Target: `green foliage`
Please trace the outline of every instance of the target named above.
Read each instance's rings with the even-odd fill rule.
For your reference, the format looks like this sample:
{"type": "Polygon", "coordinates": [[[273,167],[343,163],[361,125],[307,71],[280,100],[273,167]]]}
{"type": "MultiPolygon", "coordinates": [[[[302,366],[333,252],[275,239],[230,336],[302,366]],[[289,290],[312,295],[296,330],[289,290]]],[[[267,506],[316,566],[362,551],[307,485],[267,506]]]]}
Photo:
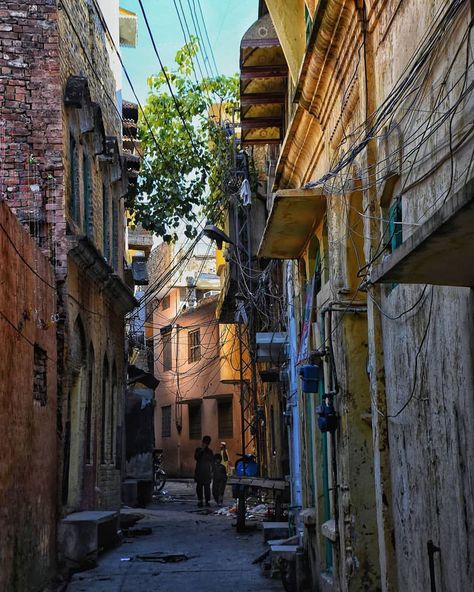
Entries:
{"type": "Polygon", "coordinates": [[[140,174],[138,196],[135,203],[135,218],[145,229],[152,230],[166,241],[177,239],[176,230],[181,222],[185,222],[185,234],[189,237],[195,236],[197,231],[195,225],[198,216],[203,213],[213,220],[217,221],[225,192],[225,180],[232,161],[231,141],[225,131],[225,122],[232,123],[232,111],[238,104],[239,81],[237,75],[230,77],[222,76],[194,81],[192,63],[199,48],[196,37],[176,53],[176,69],[165,70],[177,101],[173,99],[163,73],[149,77],[148,83],[150,90],[144,109],[146,118],[142,115],[139,121],[139,138],[145,161],[140,174]],[[186,126],[182,120],[180,114],[185,118],[186,126]]]}

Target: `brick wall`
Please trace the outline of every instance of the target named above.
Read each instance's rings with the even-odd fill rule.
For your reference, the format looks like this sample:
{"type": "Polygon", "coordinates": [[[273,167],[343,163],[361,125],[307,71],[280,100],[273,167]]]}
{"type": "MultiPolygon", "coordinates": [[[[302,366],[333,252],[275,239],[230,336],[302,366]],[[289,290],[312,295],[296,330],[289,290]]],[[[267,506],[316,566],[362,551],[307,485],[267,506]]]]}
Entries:
{"type": "Polygon", "coordinates": [[[0,360],[0,496],[0,589],[11,592],[25,592],[39,589],[54,571],[56,505],[56,332],[52,317],[56,311],[56,304],[53,269],[26,230],[18,222],[5,203],[0,200],[0,360]],[[35,372],[35,348],[38,365],[35,372]],[[35,379],[40,390],[34,391],[35,379]],[[41,391],[41,398],[35,397],[41,391]]]}
{"type": "Polygon", "coordinates": [[[0,0],[0,154],[0,192],[17,211],[17,215],[34,226],[33,230],[41,239],[42,249],[53,255],[58,254],[58,268],[65,267],[65,258],[60,249],[66,232],[63,217],[63,167],[62,158],[63,142],[62,133],[57,11],[56,3],[49,0],[38,0],[35,4],[9,0],[0,0]]]}

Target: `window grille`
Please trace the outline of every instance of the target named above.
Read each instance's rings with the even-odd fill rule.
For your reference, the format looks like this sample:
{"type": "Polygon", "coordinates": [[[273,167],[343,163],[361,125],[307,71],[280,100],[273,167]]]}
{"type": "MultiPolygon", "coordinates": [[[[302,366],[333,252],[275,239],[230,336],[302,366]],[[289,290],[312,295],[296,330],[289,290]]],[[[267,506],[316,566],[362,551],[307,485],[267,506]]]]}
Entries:
{"type": "Polygon", "coordinates": [[[233,405],[232,400],[227,400],[225,401],[218,401],[218,438],[233,438],[233,405]]]}
{"type": "Polygon", "coordinates": [[[110,257],[110,213],[109,194],[106,186],[104,183],[103,188],[103,194],[102,198],[103,206],[103,255],[106,260],[109,261],[110,257]]]}
{"type": "Polygon", "coordinates": [[[92,209],[91,188],[91,182],[90,161],[87,155],[83,154],[83,231],[88,237],[92,237],[93,223],[92,209]]]}
{"type": "Polygon", "coordinates": [[[162,416],[161,417],[161,433],[162,437],[171,437],[171,405],[161,407],[162,416]]]}
{"type": "Polygon", "coordinates": [[[162,350],[163,370],[172,370],[172,350],[171,335],[171,331],[163,334],[162,337],[162,350]]]}
{"type": "Polygon", "coordinates": [[[170,296],[168,295],[162,299],[162,310],[166,310],[170,308],[170,296]]]}
{"type": "Polygon", "coordinates": [[[79,219],[79,207],[78,184],[78,175],[77,152],[77,145],[74,136],[70,133],[69,144],[69,184],[70,188],[69,205],[69,213],[73,221],[77,223],[79,219]]]}
{"type": "Polygon", "coordinates": [[[33,388],[33,397],[34,401],[39,403],[40,406],[46,406],[47,402],[47,355],[46,351],[36,344],[34,346],[34,365],[33,388]]]}
{"type": "Polygon", "coordinates": [[[118,234],[119,230],[118,217],[118,210],[117,203],[116,199],[112,199],[112,265],[114,270],[118,271],[118,250],[119,240],[118,234]]]}
{"type": "Polygon", "coordinates": [[[188,362],[193,363],[199,361],[201,358],[201,350],[200,333],[200,329],[198,329],[188,333],[188,362]]]}
{"type": "Polygon", "coordinates": [[[193,405],[188,405],[189,431],[189,438],[195,440],[200,440],[202,436],[201,425],[201,404],[193,405]]]}

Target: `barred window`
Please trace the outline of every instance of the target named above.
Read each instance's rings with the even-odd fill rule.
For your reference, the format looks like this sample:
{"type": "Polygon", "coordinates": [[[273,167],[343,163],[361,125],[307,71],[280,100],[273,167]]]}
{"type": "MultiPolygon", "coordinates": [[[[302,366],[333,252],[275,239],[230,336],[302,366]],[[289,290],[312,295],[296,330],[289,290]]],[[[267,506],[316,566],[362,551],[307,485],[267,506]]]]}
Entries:
{"type": "Polygon", "coordinates": [[[162,350],[163,370],[172,370],[172,348],[171,335],[171,331],[162,334],[162,350]]]}
{"type": "Polygon", "coordinates": [[[188,405],[189,432],[189,439],[200,440],[202,435],[201,428],[201,404],[196,404],[192,405],[188,405]]]}
{"type": "Polygon", "coordinates": [[[218,401],[218,438],[233,438],[233,405],[232,400],[226,400],[224,401],[218,401]]]}
{"type": "Polygon", "coordinates": [[[161,417],[161,433],[162,437],[171,437],[171,405],[161,407],[162,416],[161,417]]]}
{"type": "Polygon", "coordinates": [[[200,333],[200,329],[188,332],[188,362],[191,363],[201,360],[201,350],[200,333]]]}
{"type": "Polygon", "coordinates": [[[162,310],[166,310],[170,308],[170,296],[168,295],[162,298],[162,310]]]}
{"type": "Polygon", "coordinates": [[[33,389],[33,397],[34,401],[39,403],[40,406],[45,406],[47,403],[47,355],[46,351],[36,344],[34,346],[34,366],[33,389]]]}

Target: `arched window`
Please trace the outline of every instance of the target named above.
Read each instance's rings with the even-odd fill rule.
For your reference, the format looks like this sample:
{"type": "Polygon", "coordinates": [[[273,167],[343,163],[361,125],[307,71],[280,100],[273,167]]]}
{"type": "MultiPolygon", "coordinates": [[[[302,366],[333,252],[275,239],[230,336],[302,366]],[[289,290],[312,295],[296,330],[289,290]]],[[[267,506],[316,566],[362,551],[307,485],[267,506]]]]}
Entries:
{"type": "Polygon", "coordinates": [[[110,462],[114,463],[115,458],[116,446],[116,430],[117,398],[117,371],[115,361],[114,363],[112,373],[112,385],[110,403],[110,462]]]}
{"type": "Polygon", "coordinates": [[[86,458],[85,460],[87,464],[92,464],[93,437],[92,424],[93,406],[94,396],[93,398],[94,384],[94,380],[95,358],[93,345],[90,343],[88,355],[88,364],[87,387],[86,398],[85,421],[85,454],[86,458]]]}
{"type": "Polygon", "coordinates": [[[100,454],[101,462],[103,465],[106,461],[107,433],[107,403],[109,399],[110,380],[109,373],[109,364],[106,354],[104,358],[102,373],[102,389],[101,412],[101,443],[100,454]]]}

